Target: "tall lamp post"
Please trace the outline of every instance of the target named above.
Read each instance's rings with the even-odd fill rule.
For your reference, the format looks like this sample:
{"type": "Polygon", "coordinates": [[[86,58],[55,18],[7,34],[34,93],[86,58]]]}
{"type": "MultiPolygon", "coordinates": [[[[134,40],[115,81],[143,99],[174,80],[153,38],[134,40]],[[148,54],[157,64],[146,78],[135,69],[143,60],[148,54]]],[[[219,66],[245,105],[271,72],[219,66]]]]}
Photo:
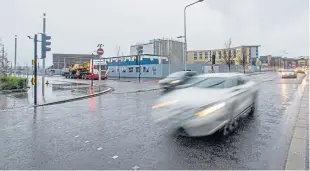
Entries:
{"type": "Polygon", "coordinates": [[[184,43],[185,41],[184,50],[184,66],[186,72],[187,69],[187,44],[186,29],[186,9],[191,6],[197,3],[205,1],[203,0],[199,0],[197,1],[186,6],[185,5],[184,12],[184,43]]]}

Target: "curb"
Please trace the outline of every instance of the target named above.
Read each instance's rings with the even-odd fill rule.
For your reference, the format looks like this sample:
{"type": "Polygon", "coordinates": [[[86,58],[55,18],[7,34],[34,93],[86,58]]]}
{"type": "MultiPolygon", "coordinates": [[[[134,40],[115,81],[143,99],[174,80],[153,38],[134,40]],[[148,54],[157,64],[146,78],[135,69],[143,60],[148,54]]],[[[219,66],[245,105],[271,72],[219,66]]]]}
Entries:
{"type": "Polygon", "coordinates": [[[37,105],[33,105],[33,107],[38,107],[52,105],[64,103],[69,102],[75,101],[88,98],[97,96],[103,94],[107,93],[113,90],[110,86],[108,89],[100,92],[88,95],[81,96],[69,99],[57,101],[43,104],[37,105]]]}
{"type": "Polygon", "coordinates": [[[7,94],[19,92],[27,92],[27,89],[16,89],[12,90],[2,90],[1,89],[0,94],[7,94]]]}

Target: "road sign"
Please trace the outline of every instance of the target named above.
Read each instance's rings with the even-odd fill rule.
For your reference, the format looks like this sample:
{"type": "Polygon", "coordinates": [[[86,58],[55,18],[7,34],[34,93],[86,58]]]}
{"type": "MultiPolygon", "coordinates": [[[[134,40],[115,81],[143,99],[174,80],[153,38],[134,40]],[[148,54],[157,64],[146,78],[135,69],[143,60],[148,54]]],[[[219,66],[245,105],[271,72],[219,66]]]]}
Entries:
{"type": "Polygon", "coordinates": [[[102,48],[98,48],[97,50],[97,54],[101,56],[102,55],[104,54],[104,50],[102,48]]]}

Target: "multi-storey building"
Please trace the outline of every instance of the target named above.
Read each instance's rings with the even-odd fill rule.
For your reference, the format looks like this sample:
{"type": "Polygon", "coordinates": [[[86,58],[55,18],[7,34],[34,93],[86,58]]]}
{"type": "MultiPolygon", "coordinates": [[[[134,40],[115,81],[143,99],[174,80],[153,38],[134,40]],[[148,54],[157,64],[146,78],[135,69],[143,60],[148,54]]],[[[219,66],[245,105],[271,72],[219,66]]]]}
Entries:
{"type": "Polygon", "coordinates": [[[163,56],[167,57],[171,64],[183,64],[184,58],[183,60],[184,52],[184,43],[182,42],[170,39],[166,39],[162,38],[164,39],[157,39],[151,40],[147,43],[137,43],[136,45],[132,45],[130,48],[130,55],[136,55],[139,53],[146,55],[152,55],[163,56]]]}
{"type": "Polygon", "coordinates": [[[251,59],[258,57],[259,55],[259,49],[260,45],[255,45],[251,46],[247,45],[248,46],[244,45],[242,46],[234,47],[227,49],[222,49],[202,50],[192,50],[188,51],[187,60],[187,64],[207,63],[211,62],[212,55],[215,55],[215,59],[216,63],[225,63],[224,56],[230,56],[233,65],[234,64],[241,64],[239,59],[242,59],[243,53],[247,61],[247,63],[252,63],[253,65],[253,60],[251,59]],[[225,55],[228,53],[230,55],[225,55]]]}

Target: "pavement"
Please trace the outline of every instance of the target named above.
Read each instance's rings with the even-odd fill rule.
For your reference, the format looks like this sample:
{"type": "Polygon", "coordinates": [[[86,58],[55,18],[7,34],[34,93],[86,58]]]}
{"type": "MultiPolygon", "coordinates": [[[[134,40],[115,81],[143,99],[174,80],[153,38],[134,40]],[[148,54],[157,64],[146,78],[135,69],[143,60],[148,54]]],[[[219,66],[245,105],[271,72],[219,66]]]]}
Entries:
{"type": "Polygon", "coordinates": [[[309,102],[309,86],[308,82],[304,84],[305,88],[303,94],[301,98],[301,102],[299,105],[297,114],[297,118],[295,123],[293,137],[291,141],[290,147],[287,159],[287,161],[285,169],[288,170],[309,170],[309,135],[309,102]]]}
{"type": "MultiPolygon", "coordinates": [[[[48,84],[44,84],[44,97],[43,95],[42,86],[40,77],[38,77],[38,85],[37,98],[38,96],[37,103],[39,105],[44,105],[64,101],[72,100],[77,98],[86,97],[106,90],[109,88],[104,85],[95,85],[91,90],[90,85],[82,83],[67,82],[63,81],[62,82],[56,81],[58,79],[50,79],[48,84]]],[[[22,107],[29,107],[34,105],[34,87],[29,81],[30,88],[25,92],[20,92],[5,94],[0,94],[0,110],[9,110],[22,107]]]]}
{"type": "Polygon", "coordinates": [[[286,168],[288,155],[291,147],[296,125],[295,124],[300,115],[296,111],[306,104],[300,99],[307,90],[303,93],[303,76],[299,75],[297,79],[281,79],[277,73],[265,73],[250,78],[259,82],[260,87],[258,108],[254,117],[245,119],[238,129],[230,137],[219,139],[213,137],[187,138],[174,135],[165,127],[155,125],[150,115],[151,107],[161,93],[156,83],[139,84],[132,82],[120,82],[116,80],[104,80],[104,85],[114,87],[115,91],[104,95],[67,103],[35,108],[17,108],[13,110],[1,111],[0,120],[0,169],[95,169],[124,169],[128,170],[135,169],[147,170],[156,169],[166,170],[197,169],[201,170],[226,169],[240,169],[281,170],[286,168]]]}

